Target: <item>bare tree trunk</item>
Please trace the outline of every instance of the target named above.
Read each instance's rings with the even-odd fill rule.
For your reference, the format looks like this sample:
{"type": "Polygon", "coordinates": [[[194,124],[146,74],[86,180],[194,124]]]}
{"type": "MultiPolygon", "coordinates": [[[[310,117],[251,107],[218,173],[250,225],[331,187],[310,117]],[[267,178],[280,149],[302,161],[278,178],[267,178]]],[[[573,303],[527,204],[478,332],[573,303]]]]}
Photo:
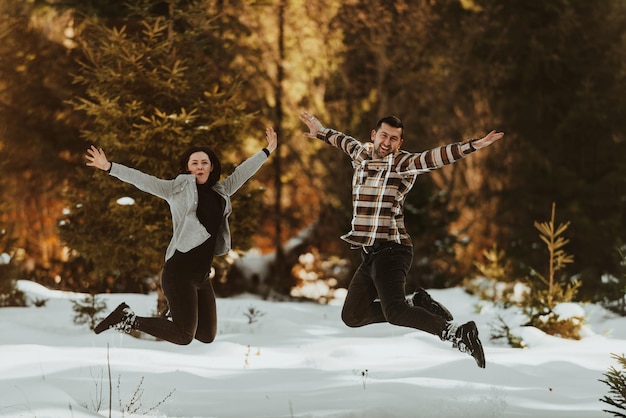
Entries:
{"type": "MultiPolygon", "coordinates": [[[[273,289],[280,293],[287,293],[290,289],[289,281],[290,276],[282,243],[282,197],[283,193],[282,176],[282,163],[281,146],[280,141],[274,156],[274,184],[276,196],[274,207],[275,237],[275,245],[276,257],[273,271],[274,275],[272,279],[273,283],[273,289]]],[[[283,121],[284,115],[282,98],[283,92],[285,50],[284,38],[285,36],[285,18],[286,0],[280,0],[278,8],[278,25],[279,29],[278,44],[277,78],[275,88],[276,116],[276,124],[279,135],[283,132],[283,121]]],[[[282,136],[280,140],[284,141],[286,137],[282,136]]]]}

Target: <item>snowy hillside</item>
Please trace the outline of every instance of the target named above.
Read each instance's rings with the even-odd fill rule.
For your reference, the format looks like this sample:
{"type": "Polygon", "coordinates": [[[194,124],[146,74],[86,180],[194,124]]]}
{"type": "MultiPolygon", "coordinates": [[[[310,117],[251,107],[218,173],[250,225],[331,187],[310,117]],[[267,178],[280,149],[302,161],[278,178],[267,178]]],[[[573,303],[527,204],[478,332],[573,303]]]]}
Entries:
{"type": "MultiPolygon", "coordinates": [[[[583,306],[588,324],[581,341],[564,340],[546,335],[533,328],[519,330],[529,348],[517,350],[488,340],[497,315],[513,321],[512,312],[502,312],[487,305],[477,313],[478,300],[459,289],[432,290],[430,294],[448,306],[459,321],[475,320],[481,332],[487,360],[487,369],[479,369],[472,358],[427,333],[381,324],[351,330],[340,321],[340,306],[262,301],[251,296],[218,300],[219,333],[214,343],[206,345],[197,342],[181,347],[166,342],[138,339],[110,331],[97,335],[73,323],[72,299],[82,299],[84,295],[51,291],[32,282],[18,282],[30,300],[48,300],[43,307],[0,308],[0,417],[109,417],[109,392],[112,396],[112,417],[331,417],[335,418],[432,417],[486,417],[581,418],[610,417],[599,399],[608,393],[608,386],[599,381],[610,366],[617,366],[610,353],[623,354],[626,350],[626,318],[618,317],[595,305],[583,306]],[[251,325],[245,313],[254,313],[251,325]]],[[[141,315],[151,315],[156,304],[154,295],[115,295],[100,295],[110,310],[125,300],[141,315]]]]}

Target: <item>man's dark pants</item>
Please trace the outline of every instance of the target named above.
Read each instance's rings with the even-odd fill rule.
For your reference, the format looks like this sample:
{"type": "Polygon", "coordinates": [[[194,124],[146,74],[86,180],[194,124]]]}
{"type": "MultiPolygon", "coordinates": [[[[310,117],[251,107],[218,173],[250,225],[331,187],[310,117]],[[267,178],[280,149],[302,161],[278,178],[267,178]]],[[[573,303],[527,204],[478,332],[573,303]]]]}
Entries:
{"type": "Polygon", "coordinates": [[[351,281],[342,311],[342,319],[347,326],[358,327],[374,323],[387,322],[391,324],[418,329],[439,336],[446,325],[446,320],[440,316],[434,315],[422,308],[410,306],[406,300],[405,291],[406,277],[412,263],[413,251],[411,247],[392,242],[387,242],[371,247],[364,247],[361,253],[362,261],[351,281]]]}

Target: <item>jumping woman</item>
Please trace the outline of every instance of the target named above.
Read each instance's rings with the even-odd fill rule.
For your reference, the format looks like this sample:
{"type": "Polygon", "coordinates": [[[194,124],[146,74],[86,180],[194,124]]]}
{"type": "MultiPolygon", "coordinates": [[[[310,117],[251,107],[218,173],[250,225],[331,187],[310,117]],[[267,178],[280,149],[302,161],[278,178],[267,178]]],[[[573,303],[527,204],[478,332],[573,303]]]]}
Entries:
{"type": "Polygon", "coordinates": [[[277,146],[277,135],[272,128],[266,128],[267,146],[239,165],[231,175],[220,181],[221,164],[213,151],[204,146],[192,147],[183,154],[181,160],[181,174],[170,180],[160,179],[117,163],[109,162],[103,150],[92,145],[85,156],[88,161],[86,165],[106,171],[112,176],[131,184],[141,190],[166,200],[171,210],[173,234],[167,249],[161,279],[162,288],[168,303],[170,317],[138,317],[125,302],[121,304],[94,328],[96,335],[111,328],[127,333],[135,329],[175,344],[184,345],[190,344],[194,339],[204,343],[212,343],[217,333],[217,319],[215,295],[209,275],[214,257],[226,254],[232,245],[228,219],[232,211],[230,197],[250,178],[257,172],[277,146]]]}

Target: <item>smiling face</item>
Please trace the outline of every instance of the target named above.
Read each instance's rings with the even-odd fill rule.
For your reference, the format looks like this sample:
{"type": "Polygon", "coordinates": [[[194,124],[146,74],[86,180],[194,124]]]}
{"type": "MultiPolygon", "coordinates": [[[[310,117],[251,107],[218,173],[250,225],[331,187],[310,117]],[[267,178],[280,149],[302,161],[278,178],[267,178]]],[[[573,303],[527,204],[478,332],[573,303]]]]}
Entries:
{"type": "Polygon", "coordinates": [[[394,153],[398,151],[403,141],[402,138],[402,132],[403,128],[399,127],[397,128],[393,127],[386,123],[382,123],[380,127],[376,130],[372,130],[371,139],[374,144],[373,153],[373,158],[378,159],[383,158],[390,154],[394,153]]]}
{"type": "Polygon", "coordinates": [[[193,173],[196,177],[196,181],[198,184],[202,184],[206,183],[210,174],[213,170],[213,166],[206,152],[199,151],[194,153],[190,155],[187,165],[187,168],[192,175],[193,173]]]}

